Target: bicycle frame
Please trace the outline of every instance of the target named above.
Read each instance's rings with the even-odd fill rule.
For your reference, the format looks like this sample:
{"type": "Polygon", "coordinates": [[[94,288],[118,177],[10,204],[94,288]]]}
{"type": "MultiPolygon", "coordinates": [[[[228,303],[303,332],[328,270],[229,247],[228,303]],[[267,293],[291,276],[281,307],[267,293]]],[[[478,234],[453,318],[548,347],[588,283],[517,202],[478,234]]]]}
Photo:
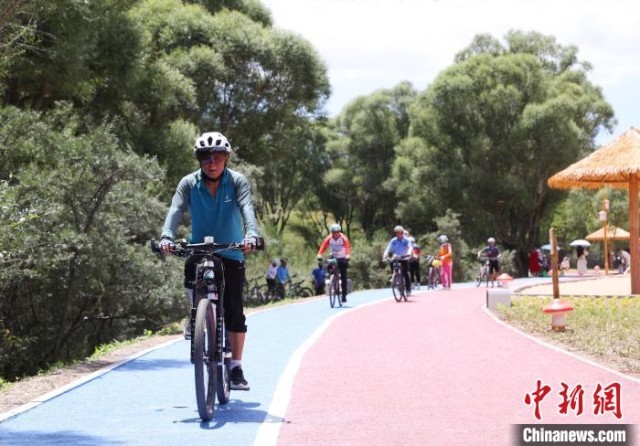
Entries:
{"type": "Polygon", "coordinates": [[[476,286],[480,286],[483,281],[486,283],[487,288],[490,280],[491,280],[493,286],[494,281],[490,273],[490,258],[481,258],[482,263],[479,269],[477,278],[477,282],[476,286]]]}
{"type": "Polygon", "coordinates": [[[427,289],[437,289],[439,284],[440,284],[441,266],[434,266],[436,262],[440,265],[440,261],[436,259],[434,255],[426,255],[425,258],[427,266],[426,276],[427,289]]]}
{"type": "MultiPolygon", "coordinates": [[[[213,254],[206,254],[194,267],[196,271],[195,278],[192,284],[193,293],[190,323],[191,325],[191,333],[195,333],[195,323],[198,304],[201,299],[206,299],[213,305],[216,322],[216,339],[213,362],[218,365],[222,364],[224,360],[223,354],[230,351],[224,321],[224,292],[225,288],[224,273],[224,265],[221,259],[213,254]],[[219,277],[216,277],[215,270],[220,270],[219,277]],[[216,284],[216,279],[219,284],[216,284]]],[[[194,336],[191,336],[191,363],[194,364],[194,355],[195,351],[194,336]]]]}
{"type": "Polygon", "coordinates": [[[439,267],[429,266],[427,283],[428,281],[428,289],[437,289],[440,284],[441,268],[439,267]]]}

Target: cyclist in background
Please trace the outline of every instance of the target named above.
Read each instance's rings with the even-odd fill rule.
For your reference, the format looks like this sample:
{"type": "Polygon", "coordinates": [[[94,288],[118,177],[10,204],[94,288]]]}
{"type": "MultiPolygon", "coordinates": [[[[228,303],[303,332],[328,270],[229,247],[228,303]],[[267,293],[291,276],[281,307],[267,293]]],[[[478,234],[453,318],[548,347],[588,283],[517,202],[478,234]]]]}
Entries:
{"type": "Polygon", "coordinates": [[[409,262],[410,274],[412,282],[417,289],[420,289],[421,282],[420,275],[420,259],[422,252],[420,246],[413,241],[412,242],[414,243],[411,257],[409,262]]]}
{"type": "Polygon", "coordinates": [[[495,238],[491,237],[487,240],[488,245],[479,251],[477,255],[479,260],[482,256],[486,256],[489,261],[489,270],[490,280],[494,281],[497,273],[499,272],[500,268],[499,264],[500,252],[496,245],[495,238]]]}
{"type": "Polygon", "coordinates": [[[277,268],[279,263],[278,259],[274,258],[270,264],[267,270],[266,277],[267,287],[267,292],[269,296],[274,296],[276,288],[276,282],[277,268]]]}
{"type": "Polygon", "coordinates": [[[276,293],[279,298],[282,299],[285,297],[285,287],[286,283],[291,281],[291,277],[288,270],[286,257],[280,260],[280,264],[277,268],[276,273],[276,293]]]}
{"type": "MultiPolygon", "coordinates": [[[[174,247],[173,241],[184,214],[188,212],[191,218],[191,243],[203,243],[205,236],[213,236],[216,243],[244,243],[244,253],[254,250],[256,245],[257,231],[250,187],[245,176],[227,167],[232,149],[226,137],[219,132],[206,132],[197,138],[194,148],[194,155],[200,165],[198,170],[185,176],[180,180],[165,219],[159,246],[163,254],[169,253],[174,247]]],[[[244,257],[242,252],[229,250],[220,254],[224,267],[225,297],[224,301],[225,323],[228,329],[232,352],[230,367],[231,388],[237,390],[249,390],[249,386],[244,377],[242,366],[242,356],[247,329],[242,300],[243,288],[246,281],[244,257]]],[[[185,292],[192,306],[194,290],[190,288],[195,277],[195,265],[202,256],[191,256],[185,262],[184,277],[185,292]]],[[[185,329],[185,338],[190,338],[189,330],[185,329]]],[[[186,326],[190,328],[188,319],[186,326]]]]}
{"type": "Polygon", "coordinates": [[[330,226],[330,234],[325,238],[321,244],[317,254],[317,259],[321,262],[324,252],[330,247],[330,255],[336,259],[337,265],[340,272],[342,296],[342,302],[347,302],[348,286],[348,265],[351,253],[351,247],[349,239],[341,232],[341,228],[339,224],[335,223],[330,226]]]}
{"type": "Polygon", "coordinates": [[[453,255],[452,246],[449,242],[447,236],[443,234],[438,237],[438,241],[440,245],[439,251],[436,255],[436,259],[440,260],[441,264],[441,281],[443,289],[451,289],[452,283],[452,271],[453,255]]]}
{"type": "Polygon", "coordinates": [[[390,240],[383,254],[383,261],[391,255],[399,258],[399,260],[403,276],[405,281],[407,294],[410,294],[411,288],[411,279],[409,273],[409,259],[413,251],[413,243],[404,235],[405,231],[403,227],[398,224],[394,229],[395,237],[390,240]]]}

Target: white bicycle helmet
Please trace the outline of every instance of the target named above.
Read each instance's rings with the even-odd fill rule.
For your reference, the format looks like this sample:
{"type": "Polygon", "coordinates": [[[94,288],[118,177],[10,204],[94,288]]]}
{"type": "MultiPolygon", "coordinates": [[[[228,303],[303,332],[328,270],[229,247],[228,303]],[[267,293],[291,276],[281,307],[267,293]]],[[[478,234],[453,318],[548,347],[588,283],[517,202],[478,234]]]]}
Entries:
{"type": "Polygon", "coordinates": [[[489,238],[488,238],[487,242],[490,244],[495,244],[495,238],[491,237],[489,238]]]}
{"type": "Polygon", "coordinates": [[[194,155],[197,155],[201,153],[207,153],[220,152],[231,153],[232,149],[230,144],[225,136],[218,132],[206,132],[197,138],[194,147],[194,155]]]}
{"type": "Polygon", "coordinates": [[[339,224],[335,223],[330,226],[330,232],[340,232],[341,230],[341,226],[339,224]]]}
{"type": "Polygon", "coordinates": [[[397,225],[394,229],[394,233],[402,232],[404,235],[404,230],[403,226],[399,225],[397,225]]]}
{"type": "Polygon", "coordinates": [[[437,240],[438,240],[439,243],[446,243],[448,242],[448,238],[447,236],[443,234],[444,235],[440,235],[437,240]]]}

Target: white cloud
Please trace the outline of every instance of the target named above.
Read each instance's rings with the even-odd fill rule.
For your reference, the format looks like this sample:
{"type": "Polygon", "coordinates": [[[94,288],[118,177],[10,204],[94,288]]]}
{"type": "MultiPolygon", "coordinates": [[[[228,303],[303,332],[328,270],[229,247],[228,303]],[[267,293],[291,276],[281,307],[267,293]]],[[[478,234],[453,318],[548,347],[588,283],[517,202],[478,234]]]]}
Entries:
{"type": "Polygon", "coordinates": [[[455,54],[467,46],[476,34],[489,33],[500,40],[508,30],[537,31],[545,35],[553,35],[561,45],[577,45],[579,58],[590,62],[595,67],[590,74],[591,81],[602,87],[606,97],[612,104],[620,121],[616,134],[633,125],[640,126],[640,88],[636,87],[640,80],[640,4],[635,0],[327,0],[262,0],[272,12],[275,26],[301,34],[314,46],[328,66],[333,95],[328,104],[328,111],[335,115],[352,99],[381,88],[389,88],[404,80],[410,80],[417,89],[422,90],[444,69],[452,64],[455,54]],[[635,108],[628,107],[630,102],[637,104],[635,108]],[[638,100],[629,101],[630,95],[638,100]]]}

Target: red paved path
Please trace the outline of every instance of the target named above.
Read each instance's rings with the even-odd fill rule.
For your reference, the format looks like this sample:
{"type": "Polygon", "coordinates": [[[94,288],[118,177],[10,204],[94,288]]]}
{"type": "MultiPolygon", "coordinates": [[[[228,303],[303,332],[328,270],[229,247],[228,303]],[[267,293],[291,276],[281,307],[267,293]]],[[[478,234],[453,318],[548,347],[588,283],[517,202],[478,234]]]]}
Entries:
{"type": "Polygon", "coordinates": [[[387,301],[355,310],[335,320],[322,337],[305,355],[294,384],[285,423],[281,427],[278,445],[512,445],[511,425],[536,423],[533,405],[524,404],[525,395],[535,390],[537,380],[551,387],[551,391],[540,404],[541,423],[640,424],[640,384],[543,346],[498,323],[483,311],[486,290],[474,288],[422,293],[414,296],[409,303],[396,303],[391,296],[387,301]],[[622,419],[618,419],[610,412],[595,416],[592,396],[598,383],[604,386],[620,383],[622,419]],[[580,384],[584,388],[583,413],[578,416],[572,410],[567,416],[559,413],[561,382],[568,384],[570,391],[580,384]]]}

